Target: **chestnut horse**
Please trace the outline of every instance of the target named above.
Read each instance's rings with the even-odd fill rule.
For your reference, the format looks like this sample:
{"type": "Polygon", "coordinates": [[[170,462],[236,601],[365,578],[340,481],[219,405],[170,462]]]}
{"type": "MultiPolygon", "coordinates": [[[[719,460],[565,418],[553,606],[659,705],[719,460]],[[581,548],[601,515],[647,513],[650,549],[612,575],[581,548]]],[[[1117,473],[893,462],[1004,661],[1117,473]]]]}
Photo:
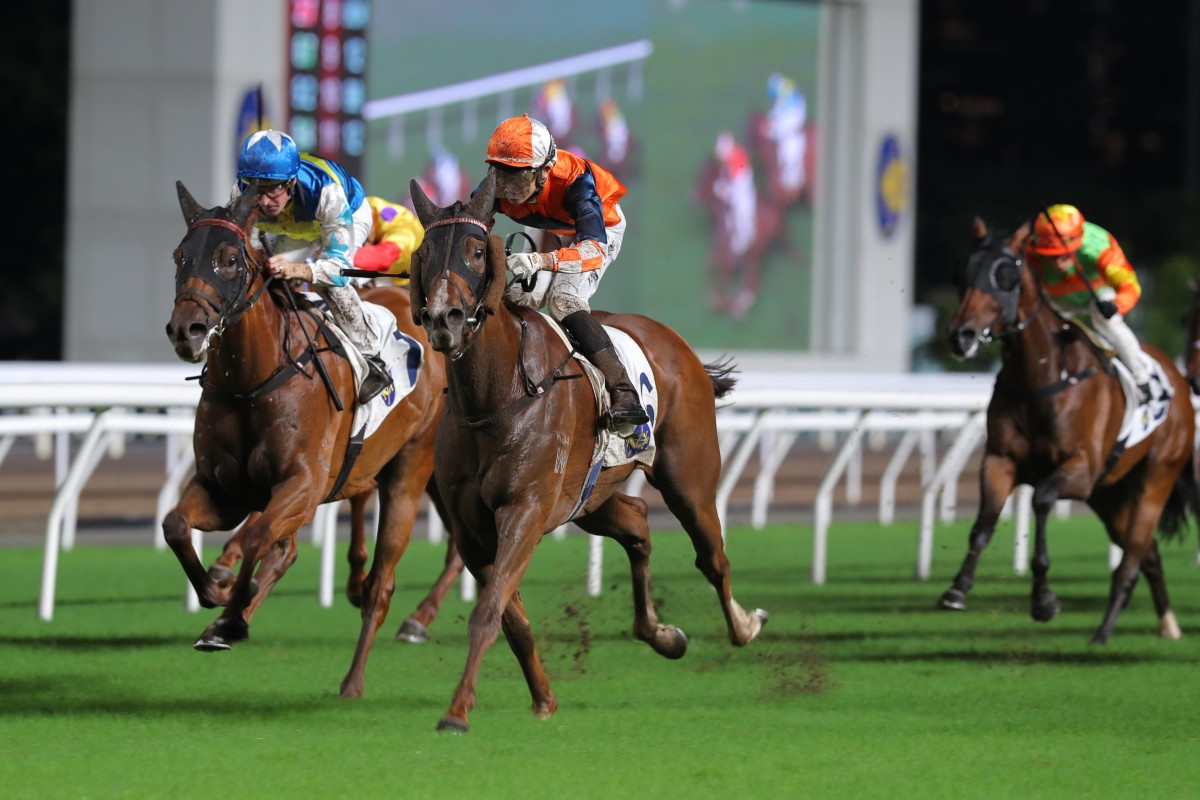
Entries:
{"type": "Polygon", "coordinates": [[[981,344],[1000,339],[1002,362],[987,413],[987,439],[982,463],[980,509],[970,534],[968,552],[951,586],[938,601],[942,609],[964,610],[979,557],[991,539],[1003,505],[1017,484],[1032,485],[1036,528],[1035,551],[1031,562],[1032,582],[1031,617],[1048,622],[1061,608],[1048,583],[1047,518],[1057,499],[1085,500],[1103,523],[1112,542],[1124,550],[1119,564],[1113,572],[1107,610],[1091,643],[1105,644],[1141,573],[1147,577],[1163,638],[1179,639],[1180,630],[1170,605],[1155,532],[1156,527],[1167,537],[1178,534],[1190,514],[1198,514],[1198,494],[1192,466],[1195,419],[1188,386],[1171,359],[1157,347],[1143,347],[1158,363],[1167,384],[1145,408],[1145,417],[1161,418],[1161,424],[1138,442],[1131,436],[1119,440],[1126,411],[1126,394],[1105,353],[1075,324],[1068,321],[1050,304],[1033,271],[1021,258],[1030,231],[1027,223],[1008,239],[989,233],[982,220],[975,219],[977,246],[968,263],[965,289],[949,327],[950,348],[960,357],[974,356],[981,344]]]}
{"type": "Polygon", "coordinates": [[[439,513],[447,514],[432,480],[434,439],[444,408],[444,360],[431,354],[423,331],[411,322],[408,290],[393,286],[374,287],[363,296],[392,310],[399,329],[424,349],[412,391],[391,409],[374,433],[357,444],[350,443],[357,390],[350,361],[332,354],[342,345],[303,298],[294,297],[288,284],[266,276],[246,245],[255,195],[245,192],[234,207],[204,208],[177,182],[178,199],[189,229],[175,252],[177,299],[166,330],[178,356],[189,363],[206,359],[193,439],[197,466],[178,503],[163,519],[163,533],[205,608],[226,606],[219,618],[202,633],[195,646],[201,650],[222,650],[249,637],[249,617],[296,557],[296,529],[311,520],[319,504],[362,494],[378,481],[381,523],[370,571],[362,586],[362,627],[351,667],[340,688],[343,697],[362,695],[366,660],[376,633],[384,621],[395,584],[395,568],[409,542],[421,495],[429,489],[439,513]],[[223,587],[203,567],[191,541],[190,530],[229,530],[245,519],[238,536],[242,562],[235,582],[223,587]]]}
{"type": "Polygon", "coordinates": [[[447,414],[438,432],[434,470],[454,522],[451,529],[463,560],[480,584],[478,600],[469,618],[469,648],[465,669],[438,729],[465,732],[483,656],[502,630],[520,665],[532,697],[532,713],[545,720],[555,712],[558,704],[545,675],[518,587],[543,534],[571,520],[588,533],[611,537],[624,547],[631,565],[634,601],[634,635],[666,658],[680,658],[688,642],[680,628],[659,623],[651,592],[650,545],[646,502],[617,490],[638,466],[691,537],[698,567],[717,592],[732,644],[742,647],[757,636],[768,615],[760,609],[749,613],[733,598],[715,497],[721,466],[714,403],[735,385],[727,365],[704,365],[678,333],[641,315],[596,313],[608,327],[625,332],[644,350],[650,366],[635,383],[654,383],[658,404],[647,408],[654,428],[643,426],[624,442],[626,456],[638,437],[655,448],[651,464],[631,463],[603,468],[592,459],[598,431],[596,395],[554,323],[541,313],[505,302],[505,258],[502,240],[488,234],[494,217],[495,174],[490,170],[472,201],[442,208],[431,202],[415,180],[409,184],[416,212],[426,229],[425,241],[413,257],[411,283],[413,320],[424,326],[433,348],[447,357],[447,414]]]}

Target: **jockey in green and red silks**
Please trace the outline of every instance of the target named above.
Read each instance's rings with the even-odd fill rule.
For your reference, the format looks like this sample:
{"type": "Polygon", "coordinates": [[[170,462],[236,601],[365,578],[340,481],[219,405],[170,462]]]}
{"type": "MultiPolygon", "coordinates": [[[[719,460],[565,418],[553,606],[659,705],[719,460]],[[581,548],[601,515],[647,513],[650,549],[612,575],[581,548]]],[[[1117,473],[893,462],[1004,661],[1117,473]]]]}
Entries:
{"type": "Polygon", "coordinates": [[[1114,346],[1122,362],[1130,369],[1144,402],[1149,399],[1149,372],[1141,356],[1141,345],[1123,318],[1140,300],[1142,286],[1115,237],[1097,224],[1087,221],[1075,206],[1058,204],[1038,212],[1024,255],[1041,280],[1047,294],[1060,311],[1069,315],[1087,311],[1096,331],[1114,346]]]}

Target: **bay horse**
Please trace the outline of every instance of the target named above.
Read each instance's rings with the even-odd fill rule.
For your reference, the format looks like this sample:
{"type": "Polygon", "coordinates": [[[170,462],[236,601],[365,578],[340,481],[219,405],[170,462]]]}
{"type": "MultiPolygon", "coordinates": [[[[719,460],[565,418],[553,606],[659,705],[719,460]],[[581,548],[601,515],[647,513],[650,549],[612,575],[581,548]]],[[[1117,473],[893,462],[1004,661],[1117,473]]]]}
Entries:
{"type": "Polygon", "coordinates": [[[1158,364],[1167,384],[1143,410],[1148,417],[1161,417],[1161,424],[1137,443],[1132,436],[1119,440],[1128,397],[1102,348],[1054,308],[1022,254],[1030,232],[1027,222],[1008,238],[989,232],[983,220],[974,220],[976,247],[969,260],[961,302],[949,324],[949,345],[955,354],[966,359],[991,340],[1001,340],[1002,364],[987,411],[987,436],[980,477],[981,500],[964,561],[950,588],[938,599],[940,609],[964,610],[980,555],[992,538],[1002,507],[1016,484],[1032,485],[1036,532],[1032,572],[1031,617],[1038,621],[1051,621],[1061,606],[1048,584],[1047,517],[1058,499],[1084,500],[1103,522],[1110,540],[1124,551],[1112,577],[1107,610],[1090,643],[1106,644],[1141,572],[1147,579],[1163,638],[1177,639],[1182,634],[1170,605],[1155,530],[1167,538],[1178,535],[1188,516],[1198,514],[1198,491],[1192,467],[1195,418],[1187,384],[1171,358],[1155,346],[1142,347],[1158,364]]]}
{"type": "MultiPolygon", "coordinates": [[[[631,565],[634,606],[633,634],[665,658],[680,658],[687,649],[684,631],[659,622],[652,598],[647,503],[618,490],[635,468],[634,461],[607,468],[593,458],[598,432],[597,396],[552,320],[536,311],[505,301],[505,248],[499,236],[488,236],[494,218],[495,172],[490,170],[470,201],[443,208],[432,203],[415,180],[409,190],[427,236],[411,262],[412,318],[425,328],[433,348],[447,357],[447,413],[437,435],[434,471],[454,523],[450,528],[464,562],[479,583],[478,599],[469,619],[469,648],[465,668],[438,730],[466,732],[482,658],[502,629],[528,683],[534,715],[546,720],[558,709],[545,673],[518,587],[543,534],[571,520],[588,533],[611,537],[624,548],[631,565]]],[[[735,383],[729,363],[705,365],[674,330],[640,315],[593,312],[608,326],[628,334],[645,353],[649,366],[639,379],[656,385],[658,403],[647,408],[652,422],[624,441],[626,456],[635,441],[656,447],[650,465],[637,463],[689,535],[696,554],[695,564],[717,592],[732,645],[744,646],[757,636],[768,616],[760,609],[748,613],[733,597],[715,497],[721,466],[715,416],[715,399],[726,395],[735,383]]]]}
{"type": "Polygon", "coordinates": [[[176,295],[167,333],[178,357],[192,363],[205,360],[193,439],[196,467],[178,502],[163,519],[163,534],[205,608],[225,607],[194,645],[201,651],[223,650],[249,637],[249,616],[296,558],[296,529],[311,520],[320,503],[360,495],[378,482],[380,526],[370,571],[362,585],[362,626],[350,669],[341,686],[342,697],[362,695],[366,660],[378,628],[384,623],[395,584],[395,568],[410,540],[420,498],[427,490],[442,515],[447,514],[432,478],[434,439],[444,409],[445,361],[431,353],[423,330],[412,323],[408,290],[395,286],[372,287],[363,297],[387,307],[396,317],[397,329],[421,345],[423,352],[412,391],[390,410],[374,433],[358,443],[350,443],[357,391],[350,361],[332,354],[341,344],[303,296],[295,297],[287,283],[268,277],[247,245],[255,194],[245,192],[233,207],[203,208],[179,181],[176,188],[188,231],[174,252],[176,295]],[[222,585],[203,568],[191,541],[190,530],[230,530],[245,519],[238,535],[242,561],[235,581],[222,585]]]}

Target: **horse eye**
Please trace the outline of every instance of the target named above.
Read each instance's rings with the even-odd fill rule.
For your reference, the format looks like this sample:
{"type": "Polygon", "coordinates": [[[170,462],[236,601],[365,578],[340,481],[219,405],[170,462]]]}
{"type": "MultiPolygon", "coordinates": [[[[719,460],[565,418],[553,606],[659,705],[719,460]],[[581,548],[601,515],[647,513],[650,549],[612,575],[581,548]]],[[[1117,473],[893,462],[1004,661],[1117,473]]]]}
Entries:
{"type": "Polygon", "coordinates": [[[1014,262],[1006,258],[1002,258],[993,262],[990,272],[993,284],[1001,291],[1012,291],[1019,284],[1019,270],[1014,262]]]}

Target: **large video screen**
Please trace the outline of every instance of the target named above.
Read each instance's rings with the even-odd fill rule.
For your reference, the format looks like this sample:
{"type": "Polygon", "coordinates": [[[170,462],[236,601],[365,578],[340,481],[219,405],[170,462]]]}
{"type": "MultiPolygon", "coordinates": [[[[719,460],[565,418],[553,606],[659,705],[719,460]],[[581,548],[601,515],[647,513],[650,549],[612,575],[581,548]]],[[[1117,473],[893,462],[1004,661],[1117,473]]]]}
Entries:
{"type": "MultiPolygon", "coordinates": [[[[560,147],[580,153],[616,174],[629,189],[621,204],[629,223],[623,247],[592,300],[592,308],[645,314],[673,326],[697,349],[805,351],[811,347],[810,312],[813,189],[821,122],[817,83],[819,7],[818,3],[613,0],[604,4],[559,4],[551,13],[537,0],[461,0],[453,4],[371,3],[362,177],[369,193],[407,201],[409,180],[417,177],[441,205],[464,198],[485,174],[484,152],[489,135],[501,119],[526,112],[548,124],[560,147]]],[[[501,216],[495,230],[503,235],[520,228],[501,216]]]]}

